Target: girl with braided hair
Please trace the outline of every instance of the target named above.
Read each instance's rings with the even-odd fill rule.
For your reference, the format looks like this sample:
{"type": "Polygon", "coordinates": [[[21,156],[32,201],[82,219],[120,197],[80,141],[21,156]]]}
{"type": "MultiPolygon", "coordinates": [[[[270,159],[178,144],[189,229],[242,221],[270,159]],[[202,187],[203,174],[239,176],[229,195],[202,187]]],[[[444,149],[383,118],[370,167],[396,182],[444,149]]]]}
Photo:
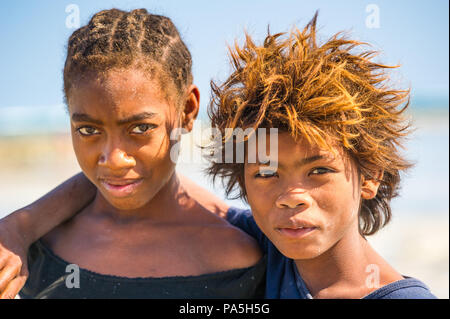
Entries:
{"type": "MultiPolygon", "coordinates": [[[[265,264],[255,240],[214,214],[227,211],[226,205],[198,186],[175,173],[175,164],[170,157],[170,148],[176,141],[170,139],[170,132],[178,127],[191,131],[199,106],[199,90],[192,82],[190,54],[173,23],[166,17],[150,14],[144,9],[128,12],[112,9],[96,13],[87,25],[76,30],[69,39],[64,70],[64,91],[70,117],[72,140],[78,162],[84,174],[93,185],[81,178],[78,185],[85,195],[77,196],[76,201],[82,202],[95,193],[93,200],[86,207],[80,207],[77,215],[49,232],[30,246],[28,257],[29,278],[20,294],[21,298],[250,298],[263,296],[265,264]]],[[[34,225],[42,230],[47,227],[52,228],[58,211],[55,207],[45,207],[52,218],[41,217],[34,225]],[[44,225],[52,219],[51,225],[44,225]]],[[[19,277],[3,293],[4,297],[21,282],[19,277]]],[[[34,237],[28,231],[26,236],[34,237]]]]}

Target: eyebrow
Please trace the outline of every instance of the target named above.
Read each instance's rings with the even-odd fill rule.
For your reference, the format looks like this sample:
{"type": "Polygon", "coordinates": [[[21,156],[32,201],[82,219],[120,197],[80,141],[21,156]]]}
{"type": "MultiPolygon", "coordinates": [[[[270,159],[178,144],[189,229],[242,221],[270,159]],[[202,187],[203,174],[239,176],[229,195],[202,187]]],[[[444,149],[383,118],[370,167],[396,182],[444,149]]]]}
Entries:
{"type": "Polygon", "coordinates": [[[325,156],[321,155],[314,155],[316,156],[307,157],[309,158],[304,158],[296,162],[295,166],[303,166],[319,160],[325,159],[325,156]]]}
{"type": "Polygon", "coordinates": [[[127,118],[121,119],[117,121],[117,124],[120,125],[126,124],[132,122],[141,121],[146,119],[150,119],[154,117],[155,117],[156,113],[150,112],[141,112],[143,113],[136,114],[131,116],[127,118]]]}
{"type": "MultiPolygon", "coordinates": [[[[309,157],[296,161],[294,165],[298,167],[300,167],[311,163],[320,160],[325,159],[326,157],[322,155],[315,155],[310,157],[309,157]]],[[[257,160],[257,162],[255,163],[249,163],[249,165],[261,165],[270,167],[270,161],[269,161],[266,163],[262,163],[257,160]]],[[[278,162],[274,163],[276,167],[284,168],[284,165],[281,163],[278,162]]]]}
{"type": "Polygon", "coordinates": [[[95,119],[86,114],[82,113],[73,113],[71,117],[72,121],[77,122],[88,122],[100,125],[104,124],[103,123],[102,121],[95,119]]]}
{"type": "MultiPolygon", "coordinates": [[[[155,117],[156,113],[150,112],[141,112],[143,113],[136,114],[131,116],[127,118],[121,119],[116,122],[119,125],[127,124],[127,123],[139,121],[152,118],[155,117]]],[[[83,113],[74,113],[71,118],[73,122],[88,122],[93,123],[98,125],[102,125],[104,124],[101,120],[93,118],[87,114],[83,113]]]]}

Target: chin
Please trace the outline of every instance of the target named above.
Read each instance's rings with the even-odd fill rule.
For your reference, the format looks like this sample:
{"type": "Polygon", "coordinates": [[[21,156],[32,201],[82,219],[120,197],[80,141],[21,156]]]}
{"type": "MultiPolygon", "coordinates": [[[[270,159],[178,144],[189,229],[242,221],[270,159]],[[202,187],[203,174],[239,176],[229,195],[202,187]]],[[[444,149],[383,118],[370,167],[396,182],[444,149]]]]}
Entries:
{"type": "Polygon", "coordinates": [[[123,211],[130,210],[135,210],[141,208],[146,205],[148,201],[141,200],[137,200],[132,198],[123,198],[119,199],[115,198],[106,198],[110,205],[119,210],[125,210],[123,211]]]}
{"type": "Polygon", "coordinates": [[[296,260],[308,260],[313,259],[321,255],[321,253],[320,249],[313,251],[309,251],[301,252],[295,251],[291,253],[288,255],[286,254],[285,256],[291,259],[296,260]]]}
{"type": "Polygon", "coordinates": [[[321,246],[309,244],[310,245],[306,245],[291,243],[289,244],[284,244],[276,245],[278,249],[285,257],[296,260],[303,260],[312,259],[317,257],[321,255],[324,251],[324,250],[321,246]]]}

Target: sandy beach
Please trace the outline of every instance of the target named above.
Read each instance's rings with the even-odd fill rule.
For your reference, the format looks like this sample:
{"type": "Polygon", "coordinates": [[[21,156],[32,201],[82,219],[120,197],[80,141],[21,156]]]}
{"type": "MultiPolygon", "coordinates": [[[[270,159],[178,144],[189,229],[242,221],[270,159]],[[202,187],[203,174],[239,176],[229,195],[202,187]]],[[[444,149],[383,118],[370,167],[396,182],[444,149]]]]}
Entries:
{"type": "MultiPolygon", "coordinates": [[[[0,138],[0,175],[5,182],[0,185],[0,218],[16,209],[28,204],[44,194],[64,180],[80,171],[75,157],[73,153],[70,136],[63,134],[52,135],[5,137],[0,138]]],[[[405,211],[393,211],[393,222],[368,241],[403,275],[419,278],[426,283],[434,294],[440,298],[449,298],[449,223],[448,208],[441,211],[429,211],[423,214],[410,214],[405,211]]],[[[193,164],[179,164],[177,170],[223,197],[222,191],[218,188],[213,188],[207,179],[202,177],[201,166],[193,164]]],[[[243,206],[242,202],[228,201],[233,205],[243,206]]]]}

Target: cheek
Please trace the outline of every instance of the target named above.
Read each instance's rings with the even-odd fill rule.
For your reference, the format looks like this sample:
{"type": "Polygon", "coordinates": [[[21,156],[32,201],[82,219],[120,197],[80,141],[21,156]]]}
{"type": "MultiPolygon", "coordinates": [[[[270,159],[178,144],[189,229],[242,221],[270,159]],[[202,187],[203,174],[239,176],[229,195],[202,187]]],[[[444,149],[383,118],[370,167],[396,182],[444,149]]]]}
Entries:
{"type": "Polygon", "coordinates": [[[155,173],[159,173],[159,169],[163,167],[168,164],[166,147],[164,145],[150,144],[151,145],[146,145],[140,148],[135,153],[136,162],[138,167],[145,169],[151,169],[155,173]]]}
{"type": "Polygon", "coordinates": [[[267,201],[267,199],[264,195],[263,197],[261,192],[265,192],[265,189],[256,183],[253,176],[245,171],[244,180],[244,186],[246,191],[247,197],[248,202],[252,209],[252,210],[258,208],[258,206],[262,206],[262,202],[267,201]]]}
{"type": "Polygon", "coordinates": [[[346,229],[356,221],[359,208],[359,200],[355,195],[354,185],[347,181],[342,181],[339,183],[331,184],[328,186],[312,191],[311,194],[320,210],[324,216],[323,220],[325,221],[325,228],[331,231],[336,231],[340,232],[346,229]]]}
{"type": "Polygon", "coordinates": [[[176,164],[171,159],[170,153],[171,147],[170,139],[166,136],[156,136],[152,140],[138,148],[135,153],[135,156],[137,164],[137,168],[140,172],[142,174],[146,176],[151,176],[150,182],[152,189],[154,187],[158,188],[160,184],[164,184],[172,175],[175,169],[176,164]]]}
{"type": "Polygon", "coordinates": [[[85,143],[75,136],[73,136],[72,139],[74,152],[80,167],[86,175],[91,175],[89,174],[96,166],[98,161],[99,151],[99,146],[94,143],[85,143]]]}
{"type": "Polygon", "coordinates": [[[145,144],[140,147],[136,150],[136,155],[143,164],[145,166],[163,166],[166,164],[172,164],[172,161],[170,159],[170,150],[171,146],[169,137],[166,135],[155,135],[145,144]]]}
{"type": "Polygon", "coordinates": [[[247,192],[247,198],[256,222],[262,229],[266,228],[265,225],[270,225],[271,223],[270,217],[271,217],[270,213],[275,203],[275,192],[273,188],[268,185],[263,185],[254,181],[249,180],[246,175],[246,180],[245,185],[247,192]]]}

